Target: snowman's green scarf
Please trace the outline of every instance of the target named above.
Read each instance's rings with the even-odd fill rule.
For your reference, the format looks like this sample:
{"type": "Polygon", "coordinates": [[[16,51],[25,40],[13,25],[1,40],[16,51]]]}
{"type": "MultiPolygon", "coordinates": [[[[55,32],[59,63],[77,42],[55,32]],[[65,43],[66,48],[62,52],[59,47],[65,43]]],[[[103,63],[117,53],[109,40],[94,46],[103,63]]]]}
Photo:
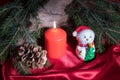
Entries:
{"type": "Polygon", "coordinates": [[[94,52],[94,48],[92,47],[88,47],[86,51],[86,55],[84,61],[88,61],[93,59],[95,56],[94,52]]]}

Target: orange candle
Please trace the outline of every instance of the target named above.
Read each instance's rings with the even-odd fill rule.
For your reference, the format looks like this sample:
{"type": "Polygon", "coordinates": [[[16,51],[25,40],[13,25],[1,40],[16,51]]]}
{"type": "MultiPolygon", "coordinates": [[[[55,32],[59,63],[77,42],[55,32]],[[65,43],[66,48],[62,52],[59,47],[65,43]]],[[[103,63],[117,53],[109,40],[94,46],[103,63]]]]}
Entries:
{"type": "Polygon", "coordinates": [[[52,28],[48,29],[45,33],[45,47],[48,53],[48,57],[50,58],[54,58],[55,59],[60,58],[65,55],[66,51],[66,33],[63,29],[59,28],[56,28],[56,25],[54,21],[54,26],[53,27],[55,28],[52,28]]]}

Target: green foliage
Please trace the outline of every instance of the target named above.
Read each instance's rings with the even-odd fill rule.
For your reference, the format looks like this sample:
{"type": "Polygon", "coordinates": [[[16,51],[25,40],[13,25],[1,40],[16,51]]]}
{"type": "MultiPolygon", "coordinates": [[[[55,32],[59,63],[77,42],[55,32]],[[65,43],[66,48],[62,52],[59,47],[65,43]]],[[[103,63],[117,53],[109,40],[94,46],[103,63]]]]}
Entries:
{"type": "MultiPolygon", "coordinates": [[[[14,51],[14,50],[17,45],[15,45],[19,42],[17,41],[21,38],[24,38],[27,43],[36,43],[36,38],[39,37],[40,33],[40,29],[38,27],[38,23],[39,25],[40,21],[37,17],[37,13],[38,9],[41,5],[42,8],[43,6],[47,1],[48,0],[14,0],[13,2],[9,2],[9,3],[2,7],[0,7],[0,62],[4,62],[7,58],[13,57],[15,52],[14,51]],[[31,16],[34,20],[34,25],[35,25],[34,27],[36,28],[35,31],[30,32],[27,26],[28,26],[31,16]]],[[[16,66],[19,72],[23,74],[23,75],[28,73],[28,71],[25,72],[26,68],[22,66],[25,66],[20,62],[19,61],[15,63],[16,66]]]]}
{"type": "Polygon", "coordinates": [[[75,0],[67,7],[66,11],[73,20],[75,22],[75,26],[82,25],[86,25],[93,29],[95,31],[96,37],[95,42],[97,50],[97,52],[102,53],[104,50],[104,44],[102,42],[105,38],[107,39],[109,43],[113,44],[115,43],[120,44],[120,10],[119,3],[115,3],[111,2],[108,0],[75,0]]]}
{"type": "Polygon", "coordinates": [[[20,74],[25,75],[29,75],[30,73],[29,68],[28,70],[28,66],[27,68],[26,65],[19,61],[17,63],[13,64],[14,66],[20,74]]]}

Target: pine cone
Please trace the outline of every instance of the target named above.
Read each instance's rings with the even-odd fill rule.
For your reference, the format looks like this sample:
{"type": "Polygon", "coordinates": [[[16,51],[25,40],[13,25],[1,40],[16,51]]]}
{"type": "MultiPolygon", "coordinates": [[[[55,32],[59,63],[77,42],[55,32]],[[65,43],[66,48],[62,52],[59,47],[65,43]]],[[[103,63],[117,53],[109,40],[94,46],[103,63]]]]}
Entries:
{"type": "Polygon", "coordinates": [[[42,50],[42,47],[40,46],[36,46],[33,44],[23,44],[23,45],[19,47],[18,54],[19,58],[20,56],[20,61],[24,63],[24,65],[25,63],[27,67],[35,69],[36,68],[43,68],[45,65],[47,61],[47,57],[46,54],[47,56],[47,51],[46,50],[42,50]]]}

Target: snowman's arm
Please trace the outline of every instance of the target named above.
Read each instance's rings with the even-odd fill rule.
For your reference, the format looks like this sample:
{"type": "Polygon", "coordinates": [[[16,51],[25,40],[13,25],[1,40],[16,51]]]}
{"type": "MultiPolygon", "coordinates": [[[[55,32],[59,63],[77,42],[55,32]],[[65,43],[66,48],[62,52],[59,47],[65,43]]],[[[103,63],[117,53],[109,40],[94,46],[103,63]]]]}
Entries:
{"type": "Polygon", "coordinates": [[[78,46],[77,47],[78,51],[82,51],[82,47],[78,46]]]}
{"type": "Polygon", "coordinates": [[[78,46],[77,45],[77,49],[80,56],[81,55],[83,51],[82,52],[82,47],[78,46]]]}
{"type": "Polygon", "coordinates": [[[93,45],[94,50],[92,51],[95,52],[95,45],[93,45]]]}

